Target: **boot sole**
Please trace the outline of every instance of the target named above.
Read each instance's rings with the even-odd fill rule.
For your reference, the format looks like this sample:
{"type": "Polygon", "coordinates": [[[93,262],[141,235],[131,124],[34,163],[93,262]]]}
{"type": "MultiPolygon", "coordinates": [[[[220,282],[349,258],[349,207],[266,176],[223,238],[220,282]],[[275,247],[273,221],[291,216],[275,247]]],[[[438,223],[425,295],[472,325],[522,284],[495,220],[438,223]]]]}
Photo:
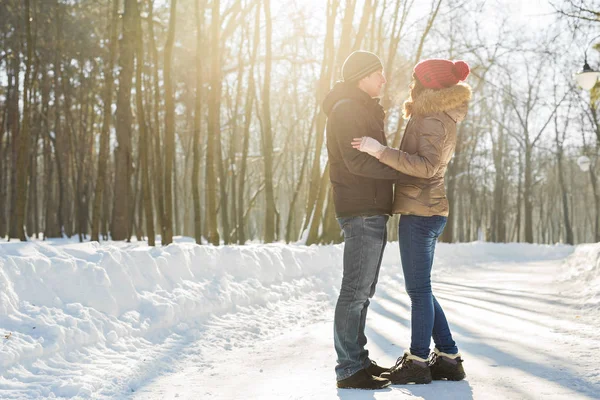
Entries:
{"type": "Polygon", "coordinates": [[[464,379],[465,379],[466,375],[461,375],[463,376],[440,376],[432,377],[433,380],[438,380],[436,381],[447,379],[445,380],[452,381],[460,381],[464,379]]]}
{"type": "Polygon", "coordinates": [[[418,384],[428,384],[432,382],[432,379],[412,379],[414,380],[404,381],[392,381],[391,384],[394,385],[399,385],[418,384]]]}
{"type": "Polygon", "coordinates": [[[390,386],[391,384],[391,382],[386,382],[388,383],[383,384],[380,386],[372,388],[355,387],[343,386],[344,387],[337,386],[338,389],[360,390],[377,390],[384,389],[390,386]]]}

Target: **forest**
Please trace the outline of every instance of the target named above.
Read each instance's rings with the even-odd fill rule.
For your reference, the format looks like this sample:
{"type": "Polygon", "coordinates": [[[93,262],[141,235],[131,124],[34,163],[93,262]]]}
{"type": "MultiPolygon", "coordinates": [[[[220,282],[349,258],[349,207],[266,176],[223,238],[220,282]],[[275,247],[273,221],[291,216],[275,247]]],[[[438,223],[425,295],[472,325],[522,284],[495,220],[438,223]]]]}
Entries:
{"type": "MultiPolygon", "coordinates": [[[[341,64],[353,50],[364,49],[380,55],[387,81],[381,102],[386,112],[386,132],[390,145],[399,146],[405,124],[401,115],[415,63],[426,58],[462,59],[470,63],[473,98],[467,119],[459,125],[456,152],[445,176],[451,215],[441,240],[445,242],[481,241],[573,244],[600,241],[600,84],[587,91],[577,86],[575,76],[586,60],[594,71],[600,66],[600,2],[595,0],[533,1],[435,0],[1,0],[0,5],[0,238],[15,239],[77,237],[81,240],[147,241],[150,246],[171,244],[175,236],[188,236],[205,245],[283,242],[310,244],[342,242],[341,232],[335,218],[325,143],[326,116],[321,108],[322,100],[340,76],[341,64]]],[[[390,240],[397,240],[396,215],[388,224],[390,240]]]]}

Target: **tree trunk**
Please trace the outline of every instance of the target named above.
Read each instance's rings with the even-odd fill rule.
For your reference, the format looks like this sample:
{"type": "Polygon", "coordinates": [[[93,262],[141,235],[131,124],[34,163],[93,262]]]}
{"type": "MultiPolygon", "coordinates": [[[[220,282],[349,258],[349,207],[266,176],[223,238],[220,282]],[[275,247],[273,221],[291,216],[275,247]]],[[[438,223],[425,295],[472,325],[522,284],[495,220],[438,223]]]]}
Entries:
{"type": "MultiPolygon", "coordinates": [[[[130,204],[130,208],[128,212],[129,217],[128,224],[128,236],[126,239],[127,242],[130,242],[134,232],[138,241],[142,241],[143,233],[141,232],[141,228],[136,222],[136,208],[138,204],[138,200],[143,196],[140,196],[141,188],[141,182],[140,175],[141,169],[138,163],[135,168],[132,168],[133,182],[131,199],[130,204]]],[[[138,154],[141,153],[141,143],[138,142],[138,154]]],[[[132,166],[134,165],[134,161],[132,159],[132,166]]]]}
{"type": "MultiPolygon", "coordinates": [[[[181,234],[180,219],[180,210],[182,205],[179,200],[178,196],[181,191],[177,180],[178,175],[177,170],[177,160],[173,156],[173,165],[172,178],[173,186],[172,190],[173,194],[173,213],[172,217],[174,222],[174,228],[173,235],[181,234]]],[[[173,152],[175,156],[175,149],[176,145],[174,141],[173,152]]]]}
{"type": "Polygon", "coordinates": [[[152,55],[153,69],[153,91],[154,95],[153,110],[153,116],[154,122],[152,140],[153,138],[154,151],[153,164],[156,177],[154,180],[155,195],[157,200],[157,213],[159,222],[160,234],[164,237],[166,228],[164,198],[164,175],[162,157],[162,148],[159,112],[160,104],[160,99],[158,54],[154,33],[153,12],[153,3],[151,0],[149,3],[149,17],[148,15],[152,55]]]}
{"type": "Polygon", "coordinates": [[[458,128],[456,136],[456,143],[455,152],[453,158],[449,164],[446,177],[447,187],[446,194],[449,205],[449,215],[447,219],[447,223],[443,232],[439,239],[442,242],[451,243],[455,241],[454,232],[455,221],[457,217],[456,213],[457,205],[456,187],[458,178],[460,177],[462,164],[461,163],[464,134],[464,125],[461,124],[458,128]]]}
{"type": "Polygon", "coordinates": [[[104,240],[109,240],[109,228],[111,217],[110,201],[113,197],[112,189],[109,183],[112,179],[114,172],[113,170],[114,166],[109,162],[107,166],[107,173],[105,185],[106,190],[103,196],[106,199],[103,203],[103,209],[101,223],[101,233],[104,240]]]}
{"type": "MultiPolygon", "coordinates": [[[[384,93],[382,101],[383,108],[387,110],[391,102],[389,94],[392,80],[394,77],[394,68],[396,56],[405,22],[408,14],[409,2],[400,0],[396,0],[395,8],[392,26],[392,30],[388,49],[387,60],[385,67],[385,75],[387,83],[384,86],[384,93]],[[400,2],[403,3],[401,17],[400,14],[400,2]]],[[[397,129],[393,141],[395,149],[399,144],[399,129],[397,129]]],[[[402,112],[402,104],[400,104],[398,126],[403,125],[402,112]]]]}
{"type": "MultiPolygon", "coordinates": [[[[231,225],[234,228],[230,236],[230,241],[234,243],[238,243],[238,229],[239,223],[238,219],[239,215],[237,207],[238,193],[237,195],[238,181],[238,165],[236,161],[236,155],[240,151],[239,139],[238,141],[239,132],[238,128],[240,124],[239,112],[243,96],[243,92],[247,87],[243,82],[245,66],[244,60],[246,55],[241,50],[238,55],[238,69],[236,81],[236,92],[231,122],[232,126],[231,133],[229,140],[230,145],[228,159],[229,169],[231,178],[229,182],[231,195],[230,207],[231,225]]],[[[245,42],[249,39],[247,30],[243,27],[241,32],[240,43],[240,49],[242,49],[245,42]]]]}
{"type": "Polygon", "coordinates": [[[22,128],[18,138],[18,153],[16,163],[17,167],[16,186],[16,205],[15,220],[16,230],[13,237],[18,238],[22,241],[26,241],[26,234],[24,229],[25,223],[25,215],[27,199],[27,188],[29,160],[30,134],[30,99],[29,94],[32,77],[31,76],[31,68],[33,56],[30,10],[30,0],[25,0],[25,16],[26,36],[27,54],[26,69],[23,90],[23,117],[22,128]]]}
{"type": "MultiPolygon", "coordinates": [[[[96,118],[96,113],[94,109],[94,102],[98,94],[90,89],[88,96],[86,115],[86,124],[85,128],[86,132],[82,145],[83,160],[81,173],[80,204],[80,218],[79,223],[82,240],[87,240],[87,234],[89,230],[89,221],[90,203],[93,178],[94,150],[96,118]]],[[[93,81],[90,86],[93,88],[96,86],[93,81]]]]}
{"type": "Polygon", "coordinates": [[[320,188],[316,202],[313,214],[306,217],[310,219],[309,231],[306,243],[308,245],[314,244],[318,243],[319,235],[319,226],[320,228],[323,212],[324,204],[328,187],[329,171],[330,166],[328,161],[326,165],[325,170],[321,176],[320,188]]]}
{"type": "Polygon", "coordinates": [[[65,122],[62,133],[64,155],[62,163],[64,170],[65,195],[66,201],[63,202],[63,214],[64,220],[63,231],[66,236],[70,238],[74,233],[74,218],[76,210],[75,189],[77,170],[75,163],[74,128],[75,130],[74,122],[72,116],[72,98],[75,98],[69,74],[68,66],[59,69],[60,79],[64,101],[62,111],[65,122]]]}
{"type": "Polygon", "coordinates": [[[35,118],[36,122],[36,127],[31,149],[29,156],[30,169],[29,178],[29,192],[27,204],[28,208],[27,215],[27,232],[29,236],[36,235],[36,238],[39,237],[39,226],[38,222],[39,218],[38,209],[38,155],[37,157],[38,149],[38,143],[41,123],[40,122],[41,118],[35,118]]]}
{"type": "Polygon", "coordinates": [[[174,157],[175,149],[175,125],[174,116],[175,112],[172,76],[172,54],[175,34],[176,14],[176,6],[177,0],[171,0],[169,24],[164,53],[164,71],[165,93],[165,145],[164,162],[165,180],[164,189],[165,207],[163,220],[165,224],[162,240],[162,244],[165,245],[172,243],[173,235],[173,191],[172,186],[174,157]]]}
{"type": "MultiPolygon", "coordinates": [[[[54,141],[50,134],[50,109],[49,102],[51,81],[48,77],[43,84],[42,95],[42,102],[44,105],[43,117],[44,125],[43,148],[44,152],[44,179],[46,186],[44,196],[44,240],[49,237],[61,237],[61,226],[59,222],[60,207],[57,207],[56,200],[56,195],[60,188],[54,177],[54,164],[52,148],[54,141]]],[[[54,157],[58,158],[58,153],[54,151],[54,157]]],[[[55,97],[55,107],[57,100],[55,97]]]]}
{"type": "Polygon", "coordinates": [[[337,222],[333,197],[333,191],[331,185],[327,185],[328,187],[327,204],[324,215],[323,220],[323,227],[320,242],[324,244],[339,243],[343,242],[343,237],[341,234],[340,228],[337,222]]]}
{"type": "MultiPolygon", "coordinates": [[[[49,116],[50,78],[44,68],[41,86],[41,102],[40,129],[39,133],[42,137],[41,142],[43,158],[42,159],[43,176],[42,178],[44,183],[43,188],[39,194],[41,195],[42,213],[40,221],[43,225],[37,230],[43,232],[45,240],[47,230],[52,224],[57,231],[56,224],[56,218],[51,218],[55,215],[55,208],[49,208],[48,202],[54,206],[52,197],[54,184],[53,175],[52,154],[49,135],[49,116]]],[[[0,186],[2,182],[0,175],[0,186]]]]}
{"type": "MultiPolygon", "coordinates": [[[[595,206],[595,217],[593,238],[594,236],[594,242],[600,242],[600,192],[598,188],[598,184],[596,172],[597,162],[591,165],[589,170],[595,206]]],[[[595,154],[598,155],[600,148],[600,123],[598,117],[597,109],[595,104],[591,102],[590,107],[592,115],[592,120],[594,124],[596,137],[595,154]]]]}
{"type": "MultiPolygon", "coordinates": [[[[294,212],[299,194],[304,181],[305,174],[308,164],[308,159],[311,148],[310,146],[311,144],[312,134],[308,139],[305,150],[303,158],[301,167],[299,173],[299,179],[293,194],[292,200],[290,204],[289,210],[288,220],[286,226],[286,243],[290,243],[292,240],[292,224],[294,212]]],[[[315,120],[313,117],[313,123],[311,124],[311,128],[314,124],[315,120]]]]}
{"type": "MultiPolygon", "coordinates": [[[[227,173],[225,167],[225,163],[223,159],[223,154],[221,133],[219,128],[219,136],[215,143],[215,150],[217,157],[216,161],[218,169],[220,193],[219,200],[219,209],[221,214],[222,234],[223,241],[225,245],[230,244],[230,232],[228,210],[227,201],[228,203],[227,184],[227,173]]],[[[220,110],[220,94],[219,96],[218,106],[220,110]]]]}
{"type": "Polygon", "coordinates": [[[373,4],[373,0],[365,0],[364,2],[360,25],[353,45],[351,49],[354,51],[360,49],[365,36],[366,36],[368,25],[372,15],[375,11],[376,5],[373,4]]]}
{"type": "Polygon", "coordinates": [[[493,152],[495,171],[494,202],[494,206],[492,220],[492,241],[497,242],[506,242],[506,225],[505,202],[505,197],[504,193],[505,189],[505,176],[506,172],[505,165],[505,134],[504,129],[500,126],[498,139],[494,147],[493,152]]]}
{"type": "MultiPolygon", "coordinates": [[[[563,155],[563,143],[559,139],[558,126],[556,126],[557,161],[558,177],[562,203],[563,220],[565,231],[565,242],[570,245],[574,245],[574,236],[569,214],[568,196],[568,192],[564,178],[563,155]]],[[[555,118],[555,124],[557,124],[557,118],[555,118]]]]}
{"type": "Polygon", "coordinates": [[[324,140],[324,133],[326,122],[326,117],[321,107],[321,103],[325,97],[330,87],[335,59],[335,49],[334,34],[337,11],[340,2],[333,0],[329,0],[327,8],[327,28],[324,47],[324,57],[321,66],[320,78],[317,89],[317,107],[318,113],[315,136],[316,140],[315,147],[315,151],[310,176],[305,217],[305,221],[303,229],[307,229],[311,222],[311,217],[313,213],[317,196],[320,190],[321,176],[320,158],[324,140]]]}
{"type": "MultiPolygon", "coordinates": [[[[517,194],[517,211],[515,229],[516,239],[517,243],[521,241],[521,220],[522,212],[523,184],[522,180],[523,172],[523,164],[522,159],[519,155],[518,185],[517,194]]],[[[511,236],[514,237],[514,235],[511,236]]]]}
{"type": "MultiPolygon", "coordinates": [[[[139,128],[140,153],[139,155],[142,179],[143,203],[139,206],[145,211],[146,231],[149,246],[155,246],[155,234],[154,223],[153,206],[149,172],[148,149],[149,143],[145,109],[144,110],[143,91],[142,85],[143,81],[144,49],[143,40],[143,33],[140,15],[136,12],[137,30],[137,49],[136,72],[136,100],[137,116],[139,128]]],[[[140,216],[142,215],[140,209],[140,216]]],[[[141,222],[139,228],[141,229],[141,222]]]]}
{"type": "MultiPolygon", "coordinates": [[[[239,244],[243,245],[246,241],[244,210],[244,200],[246,176],[248,152],[249,148],[250,128],[252,117],[252,112],[255,86],[254,75],[254,65],[256,54],[256,48],[259,42],[255,39],[255,45],[253,51],[253,57],[250,65],[248,88],[245,106],[244,129],[244,136],[242,150],[242,156],[239,177],[239,183],[237,203],[238,217],[237,216],[238,223],[236,231],[239,244]]],[[[255,25],[256,37],[259,31],[259,25],[255,25]]],[[[260,8],[257,7],[257,13],[260,13],[260,8]]]]}
{"type": "Polygon", "coordinates": [[[252,115],[255,87],[254,71],[260,39],[260,7],[256,7],[256,13],[254,29],[254,37],[248,75],[248,86],[245,104],[244,129],[244,138],[242,148],[242,157],[240,165],[238,196],[237,202],[238,218],[237,216],[238,224],[236,231],[238,239],[238,243],[243,245],[246,241],[246,231],[244,209],[244,202],[247,162],[249,148],[250,130],[252,119],[252,115]]]}
{"type": "Polygon", "coordinates": [[[263,153],[265,176],[265,197],[266,201],[265,230],[264,240],[266,244],[275,241],[275,217],[276,211],[275,207],[273,181],[273,163],[272,159],[273,149],[273,142],[271,122],[270,101],[270,95],[272,55],[272,25],[270,7],[270,0],[264,0],[264,8],[266,25],[265,48],[266,46],[264,83],[263,92],[264,127],[263,136],[263,153]]]}
{"type": "Polygon", "coordinates": [[[596,217],[594,223],[594,242],[600,242],[600,192],[598,189],[597,177],[595,171],[595,165],[592,165],[589,170],[590,174],[590,178],[594,200],[595,210],[595,215],[596,217]]]}
{"type": "Polygon", "coordinates": [[[423,47],[424,47],[424,43],[431,29],[438,14],[442,1],[443,0],[437,0],[437,4],[433,3],[432,6],[431,13],[428,18],[425,28],[421,36],[418,48],[417,49],[413,65],[415,65],[419,62],[422,55],[423,47]]]}
{"type": "Polygon", "coordinates": [[[192,189],[194,213],[194,229],[195,239],[197,244],[202,244],[202,222],[200,192],[199,183],[200,185],[200,173],[202,133],[202,126],[203,76],[202,71],[203,49],[202,34],[204,18],[204,1],[195,1],[195,12],[197,28],[196,35],[196,78],[194,123],[193,154],[192,189]]]}
{"type": "Polygon", "coordinates": [[[17,161],[19,149],[20,121],[19,105],[20,95],[20,49],[17,43],[13,49],[14,55],[12,59],[12,74],[14,82],[12,86],[12,98],[8,100],[10,109],[7,124],[11,135],[10,146],[10,178],[9,193],[10,197],[9,220],[9,238],[18,238],[19,234],[17,226],[16,210],[17,194],[17,161]]]}
{"type": "Polygon", "coordinates": [[[212,18],[211,22],[212,32],[211,37],[212,41],[211,54],[211,85],[209,105],[208,139],[207,144],[206,167],[206,179],[207,183],[206,198],[206,207],[208,227],[208,241],[215,246],[220,244],[220,240],[217,228],[216,189],[215,166],[214,156],[217,148],[215,144],[215,140],[220,140],[220,93],[221,89],[219,40],[220,22],[220,0],[213,0],[212,9],[212,18]]]}
{"type": "MultiPolygon", "coordinates": [[[[39,98],[37,87],[39,85],[31,85],[31,90],[29,95],[30,109],[33,110],[30,123],[30,128],[32,139],[30,142],[31,149],[28,155],[28,162],[29,166],[27,178],[29,182],[26,206],[26,217],[25,230],[29,236],[33,236],[36,231],[34,227],[35,219],[36,204],[37,200],[36,196],[37,186],[37,148],[38,136],[40,131],[39,126],[40,117],[38,100],[39,98]]],[[[33,73],[33,77],[37,77],[39,63],[36,61],[33,73]]]]}
{"type": "MultiPolygon", "coordinates": [[[[6,172],[10,170],[8,166],[7,157],[8,137],[6,136],[7,147],[4,145],[5,137],[5,127],[7,122],[8,108],[8,101],[2,111],[2,119],[0,122],[0,238],[5,238],[7,230],[6,209],[6,204],[8,181],[6,177],[6,172]]],[[[8,81],[9,85],[7,89],[6,99],[10,99],[11,94],[10,85],[11,80],[9,76],[8,81]]],[[[6,66],[7,72],[9,71],[8,66],[6,66]]]]}
{"type": "Polygon", "coordinates": [[[115,152],[115,169],[111,234],[113,240],[127,240],[131,235],[129,231],[131,203],[132,202],[131,179],[133,174],[132,159],[132,126],[131,103],[131,91],[134,68],[133,63],[135,54],[137,2],[136,0],[125,0],[125,6],[123,18],[123,32],[121,41],[119,63],[120,70],[117,103],[117,111],[116,134],[118,143],[115,152]]]}
{"type": "Polygon", "coordinates": [[[524,204],[525,228],[525,241],[528,243],[534,243],[533,232],[533,195],[532,191],[533,179],[532,153],[532,149],[528,141],[526,145],[525,156],[525,170],[523,198],[524,204]]]}
{"type": "Polygon", "coordinates": [[[106,178],[107,161],[109,156],[109,137],[112,112],[111,108],[112,104],[113,76],[113,70],[117,48],[117,33],[119,0],[113,0],[112,5],[112,10],[108,25],[109,37],[109,58],[104,71],[104,75],[103,116],[103,122],[100,137],[98,161],[98,169],[95,188],[94,199],[92,214],[92,224],[91,241],[99,241],[100,221],[106,178]]]}

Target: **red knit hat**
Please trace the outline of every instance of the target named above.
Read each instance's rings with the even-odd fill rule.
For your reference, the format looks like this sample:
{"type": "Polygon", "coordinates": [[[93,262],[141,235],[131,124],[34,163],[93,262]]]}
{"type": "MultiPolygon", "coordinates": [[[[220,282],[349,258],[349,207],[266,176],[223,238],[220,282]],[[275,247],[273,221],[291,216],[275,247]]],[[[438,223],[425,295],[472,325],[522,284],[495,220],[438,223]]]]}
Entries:
{"type": "Polygon", "coordinates": [[[449,87],[455,85],[460,81],[464,81],[470,73],[470,69],[467,63],[461,60],[455,61],[440,59],[429,59],[419,62],[414,69],[414,73],[419,81],[424,87],[432,89],[440,89],[449,87]]]}

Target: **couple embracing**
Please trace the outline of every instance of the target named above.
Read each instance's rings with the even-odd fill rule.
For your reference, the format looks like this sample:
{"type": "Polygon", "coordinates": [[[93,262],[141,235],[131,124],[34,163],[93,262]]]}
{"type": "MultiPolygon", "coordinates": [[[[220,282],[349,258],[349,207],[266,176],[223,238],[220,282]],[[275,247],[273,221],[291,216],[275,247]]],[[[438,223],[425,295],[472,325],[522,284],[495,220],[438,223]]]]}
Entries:
{"type": "Polygon", "coordinates": [[[414,67],[409,98],[404,104],[404,118],[408,120],[399,150],[388,147],[384,130],[384,111],[378,100],[385,81],[382,62],[375,54],[358,50],[347,58],[342,69],[343,81],[337,83],[325,99],[322,107],[327,115],[327,145],[336,215],[344,236],[343,278],[334,318],[334,342],[337,355],[336,375],[338,388],[380,389],[392,384],[429,383],[433,380],[462,380],[465,376],[462,360],[442,308],[432,293],[431,274],[436,242],[446,224],[449,208],[445,193],[444,176],[455,149],[457,124],[464,119],[471,96],[470,86],[463,82],[470,72],[466,62],[437,59],[424,60],[414,67]],[[398,230],[400,252],[406,290],[411,300],[411,336],[410,347],[392,368],[383,368],[370,359],[366,349],[365,322],[370,299],[374,295],[387,237],[386,225],[390,214],[401,214],[398,230]],[[430,355],[431,337],[436,347],[430,355]]]}

